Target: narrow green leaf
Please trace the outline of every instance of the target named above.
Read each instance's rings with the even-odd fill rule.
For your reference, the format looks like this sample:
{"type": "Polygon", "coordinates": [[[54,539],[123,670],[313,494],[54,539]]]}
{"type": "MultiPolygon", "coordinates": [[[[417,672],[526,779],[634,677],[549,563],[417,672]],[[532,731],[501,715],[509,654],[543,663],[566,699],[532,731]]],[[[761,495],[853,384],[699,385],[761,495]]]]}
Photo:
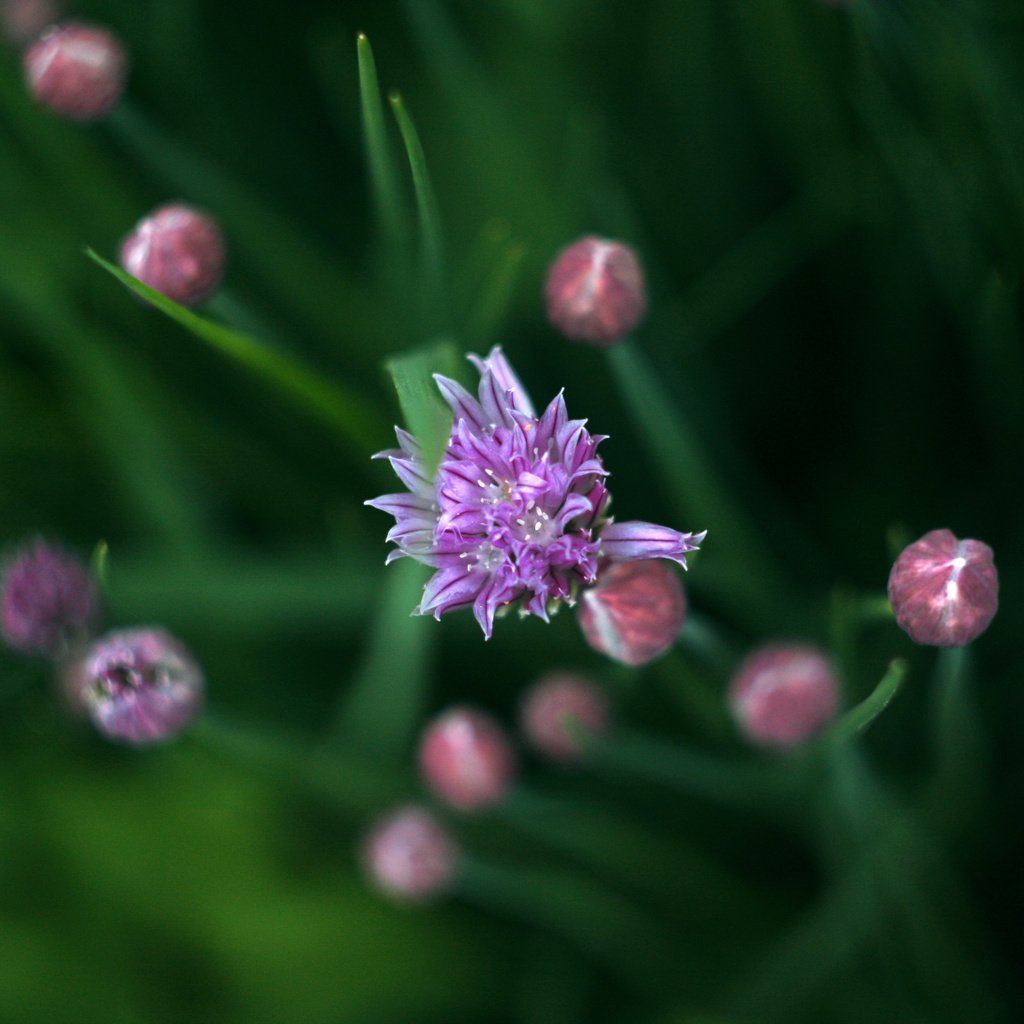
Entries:
{"type": "Polygon", "coordinates": [[[372,192],[380,229],[388,244],[392,246],[401,244],[405,234],[396,163],[387,136],[383,106],[371,44],[365,34],[360,33],[357,37],[359,80],[365,144],[372,192]]]}
{"type": "Polygon", "coordinates": [[[827,731],[818,742],[827,745],[833,745],[845,743],[864,732],[885,709],[899,691],[907,671],[907,663],[901,659],[894,659],[890,664],[886,673],[869,696],[862,702],[843,714],[827,731]]]}
{"type": "Polygon", "coordinates": [[[454,377],[459,366],[454,346],[451,341],[441,340],[428,347],[415,350],[389,361],[386,365],[394,383],[407,429],[415,436],[422,446],[423,458],[428,469],[433,469],[439,461],[451,430],[452,414],[440,397],[432,375],[437,372],[454,377]]]}
{"type": "Polygon", "coordinates": [[[389,101],[405,146],[411,169],[421,234],[423,266],[423,279],[422,286],[425,293],[425,309],[444,309],[446,304],[443,294],[445,279],[443,263],[443,237],[440,212],[435,192],[430,178],[422,145],[417,131],[400,94],[390,93],[389,101]]]}
{"type": "Polygon", "coordinates": [[[387,569],[383,597],[378,603],[365,660],[343,698],[335,725],[334,737],[396,763],[404,756],[424,710],[430,673],[429,649],[434,623],[427,617],[412,614],[420,601],[428,569],[410,559],[406,559],[387,569]]]}
{"type": "Polygon", "coordinates": [[[128,288],[200,339],[255,374],[300,405],[303,409],[329,426],[342,438],[361,450],[370,449],[385,430],[378,414],[365,401],[336,383],[330,382],[292,356],[271,348],[243,334],[207,320],[167,298],[107,261],[91,250],[87,250],[88,256],[123,283],[128,288]]]}
{"type": "Polygon", "coordinates": [[[100,590],[105,593],[109,588],[108,572],[109,562],[109,546],[105,540],[100,540],[94,548],[90,562],[92,574],[100,590]]]}

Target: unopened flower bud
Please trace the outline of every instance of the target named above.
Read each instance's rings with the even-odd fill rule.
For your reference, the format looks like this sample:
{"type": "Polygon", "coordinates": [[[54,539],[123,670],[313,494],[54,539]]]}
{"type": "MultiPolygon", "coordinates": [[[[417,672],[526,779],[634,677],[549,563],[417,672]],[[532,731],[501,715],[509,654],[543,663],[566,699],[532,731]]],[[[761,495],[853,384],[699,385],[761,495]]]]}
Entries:
{"type": "Polygon", "coordinates": [[[646,286],[639,262],[633,248],[619,242],[591,236],[581,239],[560,252],[548,273],[545,292],[549,321],[568,339],[608,347],[625,337],[641,319],[646,310],[646,286]]]}
{"type": "Polygon", "coordinates": [[[30,546],[12,556],[2,572],[2,634],[8,645],[17,651],[60,657],[75,640],[85,638],[94,625],[98,611],[97,591],[88,569],[78,558],[42,540],[37,540],[30,546]]]}
{"type": "Polygon", "coordinates": [[[751,654],[740,666],[729,684],[729,703],[741,729],[750,740],[762,746],[783,749],[799,745],[819,731],[834,718],[839,705],[838,685],[829,660],[818,648],[797,644],[765,646],[751,654]]]}
{"type": "Polygon", "coordinates": [[[516,771],[517,761],[512,745],[501,725],[489,715],[481,711],[465,707],[454,707],[443,713],[426,728],[421,738],[419,750],[419,765],[426,784],[437,797],[456,808],[465,811],[479,810],[496,805],[504,799],[516,771]]]}
{"type": "Polygon", "coordinates": [[[204,679],[199,665],[183,644],[161,628],[136,628],[109,633],[98,640],[88,649],[75,669],[71,682],[73,694],[101,733],[116,741],[139,746],[160,742],[175,736],[194,719],[203,702],[204,679]]]}
{"type": "Polygon", "coordinates": [[[565,672],[555,672],[542,677],[527,691],[520,709],[520,723],[522,731],[532,746],[552,760],[566,762],[579,760],[585,754],[580,740],[603,736],[609,728],[609,708],[605,695],[597,686],[584,677],[565,672]]]}
{"type": "Polygon", "coordinates": [[[222,278],[225,260],[225,247],[219,227],[211,217],[187,205],[175,203],[159,208],[140,221],[121,245],[120,260],[123,269],[163,295],[185,306],[197,305],[215,291],[222,278]]]}
{"type": "Polygon", "coordinates": [[[948,528],[931,531],[904,549],[894,563],[888,580],[888,596],[898,624],[917,643],[930,646],[957,647],[970,643],[987,629],[998,608],[998,576],[991,547],[977,540],[958,540],[948,528]]]}
{"type": "Polygon", "coordinates": [[[644,665],[665,652],[674,644],[683,626],[686,604],[683,588],[676,572],[663,561],[655,559],[630,562],[608,562],[601,571],[596,584],[581,593],[577,616],[584,636],[592,648],[622,663],[633,666],[644,665]]]}
{"type": "Polygon", "coordinates": [[[0,5],[0,23],[5,38],[14,45],[21,46],[28,43],[59,18],[61,5],[54,0],[1,0],[0,5]]]}
{"type": "Polygon", "coordinates": [[[361,859],[367,877],[378,889],[398,900],[412,903],[425,902],[447,891],[455,874],[459,858],[458,846],[447,830],[429,810],[416,805],[406,805],[395,810],[377,822],[362,842],[361,859]]]}
{"type": "Polygon", "coordinates": [[[127,71],[127,58],[121,43],[110,32],[98,27],[76,22],[68,22],[52,27],[25,51],[23,62],[29,88],[36,101],[59,114],[77,121],[86,122],[100,118],[114,107],[122,95],[127,71]]]}

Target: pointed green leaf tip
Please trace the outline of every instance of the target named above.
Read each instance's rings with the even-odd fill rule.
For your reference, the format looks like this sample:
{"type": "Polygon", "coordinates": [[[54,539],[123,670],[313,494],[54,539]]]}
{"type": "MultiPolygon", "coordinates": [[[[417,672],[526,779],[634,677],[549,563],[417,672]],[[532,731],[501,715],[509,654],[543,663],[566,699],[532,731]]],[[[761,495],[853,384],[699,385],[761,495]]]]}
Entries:
{"type": "Polygon", "coordinates": [[[87,248],[87,255],[138,296],[192,333],[290,398],[309,414],[319,419],[360,451],[368,450],[386,428],[375,411],[359,397],[333,382],[326,379],[297,359],[244,334],[201,317],[151,288],[87,248]]]}
{"type": "Polygon", "coordinates": [[[416,437],[422,448],[424,461],[428,470],[433,471],[440,461],[452,428],[452,413],[441,400],[433,377],[433,373],[442,373],[447,376],[456,376],[459,363],[454,345],[449,340],[441,340],[427,347],[411,351],[388,362],[387,368],[393,380],[407,429],[416,437]]]}

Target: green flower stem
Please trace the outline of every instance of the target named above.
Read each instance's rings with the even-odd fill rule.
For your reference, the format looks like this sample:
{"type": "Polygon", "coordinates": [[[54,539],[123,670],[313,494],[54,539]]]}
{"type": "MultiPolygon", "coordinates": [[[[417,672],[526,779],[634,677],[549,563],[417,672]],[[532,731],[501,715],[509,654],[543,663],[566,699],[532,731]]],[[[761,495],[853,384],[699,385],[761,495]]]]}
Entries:
{"type": "Polygon", "coordinates": [[[561,935],[594,958],[624,982],[650,995],[685,991],[689,980],[685,951],[677,937],[614,893],[574,872],[508,866],[465,857],[458,879],[458,892],[468,902],[486,910],[516,919],[544,931],[561,935]]]}
{"type": "MultiPolygon", "coordinates": [[[[704,573],[704,584],[711,586],[718,579],[724,600],[741,609],[759,629],[790,622],[797,610],[786,571],[762,543],[754,522],[720,477],[686,414],[665,390],[658,376],[634,342],[628,341],[610,348],[607,354],[612,376],[680,519],[687,529],[708,529],[707,563],[714,561],[714,572],[704,573]]],[[[695,561],[706,557],[703,550],[695,561]]]]}
{"type": "Polygon", "coordinates": [[[384,807],[405,795],[408,785],[400,775],[383,770],[379,764],[350,751],[317,749],[309,739],[289,738],[277,731],[272,732],[237,722],[208,709],[187,733],[187,741],[200,745],[216,756],[223,757],[267,776],[296,786],[327,803],[350,819],[359,820],[376,814],[384,807]]]}
{"type": "Polygon", "coordinates": [[[476,293],[475,298],[467,315],[464,332],[469,350],[487,348],[498,334],[503,323],[508,315],[527,249],[524,243],[515,240],[504,240],[476,293]]]}
{"type": "Polygon", "coordinates": [[[886,708],[899,691],[907,672],[907,663],[901,659],[894,659],[872,693],[859,704],[845,712],[816,742],[816,746],[823,748],[843,745],[864,732],[886,708]]]}

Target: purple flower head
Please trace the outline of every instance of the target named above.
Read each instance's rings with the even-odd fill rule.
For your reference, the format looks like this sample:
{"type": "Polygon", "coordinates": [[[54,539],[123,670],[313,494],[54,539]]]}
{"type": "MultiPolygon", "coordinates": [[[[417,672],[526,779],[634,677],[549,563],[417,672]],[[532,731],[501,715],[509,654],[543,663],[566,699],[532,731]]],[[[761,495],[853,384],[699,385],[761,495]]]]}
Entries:
{"type": "Polygon", "coordinates": [[[192,721],[202,705],[204,682],[201,669],[182,643],[161,628],[137,628],[108,633],[93,644],[78,663],[71,680],[72,695],[84,707],[100,732],[113,740],[137,746],[161,742],[174,736],[192,721]]]}
{"type": "Polygon", "coordinates": [[[695,550],[705,534],[684,533],[645,522],[615,523],[605,515],[610,498],[604,482],[608,474],[596,450],[604,437],[588,433],[585,420],[570,420],[560,392],[538,418],[527,394],[498,346],[485,358],[469,357],[480,372],[479,401],[454,380],[435,374],[440,392],[455,414],[451,435],[437,472],[431,476],[415,438],[397,428],[399,449],[382,452],[409,491],[384,496],[365,503],[393,515],[397,522],[386,538],[397,545],[387,562],[406,555],[435,568],[417,611],[438,618],[447,611],[471,607],[487,639],[491,636],[496,611],[518,602],[521,613],[547,619],[560,602],[574,603],[578,587],[594,583],[602,557],[623,561],[664,557],[685,566],[685,553],[695,550]]]}
{"type": "Polygon", "coordinates": [[[94,625],[98,612],[98,595],[88,569],[78,558],[40,539],[13,555],[0,574],[0,601],[2,634],[9,646],[18,651],[60,657],[76,639],[84,639],[94,625]]]}

